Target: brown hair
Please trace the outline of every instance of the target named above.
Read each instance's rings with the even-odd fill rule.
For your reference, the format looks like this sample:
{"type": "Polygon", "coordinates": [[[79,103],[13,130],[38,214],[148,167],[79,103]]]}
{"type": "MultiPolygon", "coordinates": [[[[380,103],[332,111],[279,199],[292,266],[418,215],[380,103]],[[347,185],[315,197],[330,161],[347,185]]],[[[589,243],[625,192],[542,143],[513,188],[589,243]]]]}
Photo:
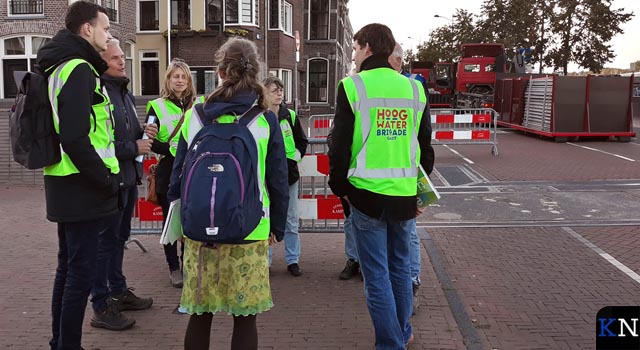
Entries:
{"type": "Polygon", "coordinates": [[[186,74],[187,80],[187,89],[183,92],[182,99],[188,103],[186,107],[190,107],[193,101],[196,96],[196,91],[193,82],[190,69],[184,60],[177,58],[173,58],[171,62],[167,68],[162,88],[160,93],[160,97],[166,99],[177,99],[176,93],[171,89],[170,84],[170,78],[176,69],[180,69],[186,74]]]}
{"type": "Polygon", "coordinates": [[[246,39],[238,38],[230,38],[227,42],[220,47],[216,53],[214,59],[218,66],[218,71],[224,72],[225,77],[223,82],[207,97],[207,102],[211,102],[216,99],[220,99],[227,101],[239,91],[245,89],[254,90],[258,95],[258,105],[265,109],[268,108],[265,96],[264,86],[259,81],[258,76],[260,69],[257,47],[255,43],[246,39]]]}
{"type": "Polygon", "coordinates": [[[356,42],[362,47],[367,45],[368,43],[373,55],[383,55],[387,57],[391,55],[394,49],[396,43],[391,30],[385,25],[377,23],[371,23],[360,29],[353,37],[354,42],[356,42]]]}
{"type": "Polygon", "coordinates": [[[103,7],[92,2],[86,1],[76,1],[68,7],[65,17],[65,26],[67,29],[75,34],[79,34],[81,26],[85,23],[89,23],[93,26],[95,26],[99,12],[107,14],[107,10],[103,7]]]}
{"type": "Polygon", "coordinates": [[[284,85],[281,79],[275,76],[271,75],[265,79],[263,83],[263,85],[267,88],[272,85],[274,85],[278,88],[284,88],[284,85]]]}

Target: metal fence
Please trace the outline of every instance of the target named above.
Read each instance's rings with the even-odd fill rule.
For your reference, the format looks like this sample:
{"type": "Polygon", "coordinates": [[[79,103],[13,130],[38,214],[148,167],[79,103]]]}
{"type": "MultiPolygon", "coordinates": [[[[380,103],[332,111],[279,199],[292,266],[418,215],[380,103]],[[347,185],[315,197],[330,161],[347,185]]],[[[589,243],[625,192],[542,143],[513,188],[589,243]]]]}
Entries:
{"type": "Polygon", "coordinates": [[[498,157],[496,112],[492,109],[484,108],[476,108],[472,109],[431,109],[432,137],[432,144],[437,145],[491,145],[491,152],[494,156],[498,157]]]}

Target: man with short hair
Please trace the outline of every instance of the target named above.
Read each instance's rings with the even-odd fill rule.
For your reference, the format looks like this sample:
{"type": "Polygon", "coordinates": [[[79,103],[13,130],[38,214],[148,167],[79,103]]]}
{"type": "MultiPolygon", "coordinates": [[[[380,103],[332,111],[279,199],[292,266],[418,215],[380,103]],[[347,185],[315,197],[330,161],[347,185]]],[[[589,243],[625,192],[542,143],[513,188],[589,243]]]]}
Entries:
{"type": "Polygon", "coordinates": [[[69,6],[65,19],[66,29],[61,30],[44,46],[39,50],[36,62],[41,71],[47,76],[55,129],[59,136],[62,154],[60,162],[44,168],[44,179],[47,213],[47,219],[57,223],[59,244],[58,261],[52,297],[52,338],[49,342],[51,349],[81,349],[82,326],[87,302],[95,277],[99,234],[107,230],[110,217],[118,212],[119,164],[115,154],[110,100],[106,91],[101,85],[100,77],[108,67],[98,53],[106,50],[108,41],[112,38],[109,32],[110,25],[106,9],[92,2],[76,1],[69,6]]]}
{"type": "Polygon", "coordinates": [[[412,301],[409,250],[411,228],[415,225],[417,209],[417,188],[418,160],[428,173],[433,169],[434,154],[431,145],[431,128],[424,88],[414,80],[405,78],[393,70],[387,61],[395,46],[395,40],[390,29],[384,25],[373,23],[362,28],[354,36],[354,58],[358,73],[341,81],[337,89],[336,110],[329,154],[330,167],[329,184],[333,193],[349,202],[351,209],[350,217],[355,236],[361,272],[364,277],[366,302],[374,325],[376,350],[403,350],[413,339],[411,323],[412,301]]]}
{"type": "Polygon", "coordinates": [[[135,108],[135,99],[127,87],[129,80],[126,76],[125,57],[116,38],[108,42],[107,50],[101,53],[101,57],[107,62],[108,68],[102,77],[113,107],[115,153],[119,163],[120,171],[118,177],[120,184],[120,196],[123,207],[111,220],[109,229],[100,234],[98,252],[96,277],[92,291],[92,303],[94,314],[90,324],[94,327],[112,330],[123,330],[135,325],[135,320],[122,314],[122,310],[142,310],[150,308],[154,300],[136,296],[127,285],[122,269],[125,244],[131,234],[131,221],[138,194],[137,186],[141,183],[142,173],[142,164],[136,161],[137,156],[147,154],[151,151],[152,139],[158,131],[155,123],[146,126],[146,132],[152,138],[142,139],[143,133],[138,120],[135,108]]]}

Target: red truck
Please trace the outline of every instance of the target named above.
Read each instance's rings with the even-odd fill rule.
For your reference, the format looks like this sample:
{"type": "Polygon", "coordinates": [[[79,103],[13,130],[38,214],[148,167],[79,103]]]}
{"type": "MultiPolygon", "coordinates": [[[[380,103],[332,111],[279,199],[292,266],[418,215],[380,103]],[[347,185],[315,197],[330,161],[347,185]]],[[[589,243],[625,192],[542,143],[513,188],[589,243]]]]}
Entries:
{"type": "Polygon", "coordinates": [[[429,98],[431,107],[482,108],[492,108],[496,73],[505,72],[504,44],[492,43],[483,43],[481,44],[461,44],[461,55],[457,63],[441,62],[429,65],[421,62],[414,62],[411,73],[421,73],[425,78],[432,77],[434,79],[428,79],[430,91],[429,98]],[[430,68],[419,68],[424,66],[430,66],[430,68]]]}

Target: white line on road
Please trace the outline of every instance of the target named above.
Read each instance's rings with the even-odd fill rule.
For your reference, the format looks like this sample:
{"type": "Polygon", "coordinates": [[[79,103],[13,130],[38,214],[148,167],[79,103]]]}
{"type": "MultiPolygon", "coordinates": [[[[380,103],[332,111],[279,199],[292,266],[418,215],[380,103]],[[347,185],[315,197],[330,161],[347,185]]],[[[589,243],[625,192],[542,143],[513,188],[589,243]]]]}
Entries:
{"type": "Polygon", "coordinates": [[[460,154],[459,152],[453,149],[447,145],[442,145],[446,148],[463,159],[465,161],[470,164],[474,164],[474,162],[460,154]]]}
{"type": "Polygon", "coordinates": [[[570,142],[567,142],[566,144],[597,152],[603,153],[605,154],[614,156],[628,161],[635,162],[635,160],[630,158],[626,157],[616,154],[608,152],[594,148],[584,146],[575,144],[570,142]]]}
{"type": "Polygon", "coordinates": [[[568,227],[562,227],[562,229],[591,249],[598,254],[604,259],[631,278],[636,282],[640,284],[640,276],[635,272],[610,255],[572,229],[568,227]]]}

